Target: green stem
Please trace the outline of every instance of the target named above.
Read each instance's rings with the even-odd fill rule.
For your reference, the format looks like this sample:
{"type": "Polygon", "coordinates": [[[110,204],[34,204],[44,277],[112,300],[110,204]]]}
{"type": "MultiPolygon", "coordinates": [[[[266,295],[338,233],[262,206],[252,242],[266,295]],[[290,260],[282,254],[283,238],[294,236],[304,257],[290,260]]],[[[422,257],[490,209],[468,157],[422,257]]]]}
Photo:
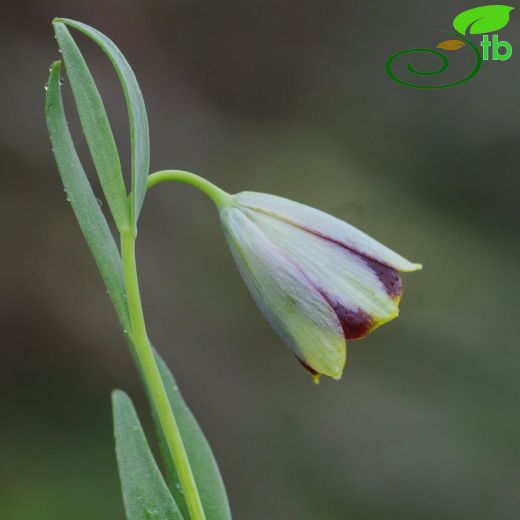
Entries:
{"type": "Polygon", "coordinates": [[[220,209],[231,204],[231,195],[226,192],[207,180],[200,176],[186,171],[178,170],[162,170],[149,175],[147,182],[147,190],[159,183],[174,181],[189,184],[206,194],[214,202],[218,209],[220,209]]]}
{"type": "Polygon", "coordinates": [[[183,490],[191,520],[206,520],[196,485],[179,429],[170,404],[155,358],[147,333],[143,313],[138,283],[135,253],[135,237],[128,233],[121,236],[121,250],[131,328],[128,332],[149,393],[165,436],[168,449],[176,469],[183,490]]]}

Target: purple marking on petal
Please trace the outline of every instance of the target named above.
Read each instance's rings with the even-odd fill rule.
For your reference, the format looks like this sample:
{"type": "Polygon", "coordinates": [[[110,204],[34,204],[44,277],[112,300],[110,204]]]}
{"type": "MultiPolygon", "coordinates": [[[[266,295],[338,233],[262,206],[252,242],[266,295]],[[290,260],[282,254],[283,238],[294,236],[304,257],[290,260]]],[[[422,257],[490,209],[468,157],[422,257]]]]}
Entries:
{"type": "Polygon", "coordinates": [[[363,253],[348,245],[329,236],[320,233],[310,228],[302,226],[296,226],[312,234],[337,245],[345,249],[351,253],[361,258],[376,274],[384,286],[387,293],[392,299],[400,299],[402,295],[402,281],[398,271],[391,267],[368,255],[363,253]]]}
{"type": "Polygon", "coordinates": [[[400,299],[402,295],[402,282],[399,273],[394,269],[362,255],[360,255],[371,269],[375,272],[379,279],[383,284],[389,296],[395,299],[400,299]]]}
{"type": "MultiPolygon", "coordinates": [[[[328,235],[319,232],[307,226],[295,223],[288,219],[281,217],[278,214],[273,217],[279,219],[323,239],[333,243],[347,250],[351,253],[363,259],[376,273],[378,277],[383,284],[388,294],[393,298],[400,298],[402,294],[402,283],[398,271],[375,258],[366,254],[347,244],[328,235]]],[[[263,211],[257,209],[257,211],[263,211]]]]}
{"type": "Polygon", "coordinates": [[[314,377],[320,374],[319,373],[311,367],[304,361],[301,358],[294,354],[295,357],[300,364],[314,377]]]}
{"type": "Polygon", "coordinates": [[[365,336],[373,329],[374,321],[370,315],[360,309],[354,310],[347,308],[337,302],[336,304],[331,304],[342,326],[345,338],[349,340],[359,339],[365,336]]]}

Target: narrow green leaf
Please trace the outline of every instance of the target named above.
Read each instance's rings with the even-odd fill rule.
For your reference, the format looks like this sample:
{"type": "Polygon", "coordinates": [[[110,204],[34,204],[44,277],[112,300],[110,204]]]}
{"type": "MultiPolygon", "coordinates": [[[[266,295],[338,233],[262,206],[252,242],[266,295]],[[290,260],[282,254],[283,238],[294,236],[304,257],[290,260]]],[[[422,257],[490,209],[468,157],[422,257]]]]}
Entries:
{"type": "Polygon", "coordinates": [[[46,105],[46,120],[55,158],[64,187],[81,229],[94,258],[109,293],[123,328],[128,329],[129,321],[121,259],[116,243],[97,201],[75,149],[66,120],[60,88],[60,80],[61,62],[57,61],[51,65],[49,80],[47,84],[46,105]]]}
{"type": "MultiPolygon", "coordinates": [[[[169,369],[160,356],[156,352],[156,359],[170,402],[174,414],[176,418],[183,441],[194,476],[207,520],[231,520],[231,513],[225,487],[216,461],[208,442],[196,420],[185,402],[169,369]]],[[[158,419],[154,413],[154,419],[160,447],[166,469],[167,480],[173,495],[183,514],[188,518],[187,510],[177,474],[171,460],[158,419]]]]}
{"type": "Polygon", "coordinates": [[[182,520],[183,517],[172,496],[156,463],[151,451],[131,400],[124,392],[117,390],[112,393],[114,429],[118,466],[127,520],[182,520]]]}
{"type": "Polygon", "coordinates": [[[102,188],[116,224],[119,231],[124,232],[130,228],[130,215],[129,206],[121,169],[119,157],[104,105],[93,78],[79,49],[64,23],[54,22],[53,26],[60,49],[63,55],[67,73],[71,86],[83,130],[102,188]]]}
{"type": "Polygon", "coordinates": [[[131,207],[132,223],[136,224],[146,192],[146,181],[149,171],[150,149],[148,120],[144,101],[141,91],[134,73],[124,56],[115,44],[101,32],[83,23],[68,19],[58,19],[67,25],[81,32],[94,41],[105,53],[113,65],[121,83],[125,98],[128,112],[130,127],[132,178],[131,207]]]}

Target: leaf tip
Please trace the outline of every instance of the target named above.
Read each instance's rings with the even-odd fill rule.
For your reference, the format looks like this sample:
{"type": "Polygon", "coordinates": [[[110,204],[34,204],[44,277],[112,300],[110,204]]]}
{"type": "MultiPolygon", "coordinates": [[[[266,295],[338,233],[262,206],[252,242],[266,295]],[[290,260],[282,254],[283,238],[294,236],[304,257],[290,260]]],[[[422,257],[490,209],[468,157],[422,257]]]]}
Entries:
{"type": "MultiPolygon", "coordinates": [[[[49,75],[46,85],[45,83],[46,99],[45,106],[46,112],[47,114],[53,102],[52,101],[57,90],[60,90],[55,86],[60,84],[59,80],[61,72],[61,60],[57,60],[52,62],[49,68],[49,75]]],[[[58,94],[59,97],[59,91],[58,94]]]]}
{"type": "Polygon", "coordinates": [[[119,389],[114,389],[111,394],[111,399],[113,406],[115,406],[121,402],[130,400],[129,396],[123,391],[119,389]]]}
{"type": "Polygon", "coordinates": [[[58,27],[64,25],[64,19],[59,17],[55,17],[52,21],[52,25],[55,32],[57,28],[58,27]]]}

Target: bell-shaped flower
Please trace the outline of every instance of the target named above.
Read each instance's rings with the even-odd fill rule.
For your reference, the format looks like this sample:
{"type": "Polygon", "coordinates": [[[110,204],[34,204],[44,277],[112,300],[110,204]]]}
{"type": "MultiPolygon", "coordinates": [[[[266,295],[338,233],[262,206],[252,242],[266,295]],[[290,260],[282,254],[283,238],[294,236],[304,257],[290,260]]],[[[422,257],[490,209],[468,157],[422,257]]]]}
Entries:
{"type": "Polygon", "coordinates": [[[303,366],[312,374],[317,383],[321,374],[337,379],[341,378],[346,360],[346,341],[362,338],[376,328],[397,316],[402,287],[399,271],[413,271],[421,268],[420,264],[412,263],[351,225],[319,210],[277,196],[252,192],[243,192],[233,196],[221,209],[221,219],[229,245],[242,276],[260,309],[303,366]]]}

